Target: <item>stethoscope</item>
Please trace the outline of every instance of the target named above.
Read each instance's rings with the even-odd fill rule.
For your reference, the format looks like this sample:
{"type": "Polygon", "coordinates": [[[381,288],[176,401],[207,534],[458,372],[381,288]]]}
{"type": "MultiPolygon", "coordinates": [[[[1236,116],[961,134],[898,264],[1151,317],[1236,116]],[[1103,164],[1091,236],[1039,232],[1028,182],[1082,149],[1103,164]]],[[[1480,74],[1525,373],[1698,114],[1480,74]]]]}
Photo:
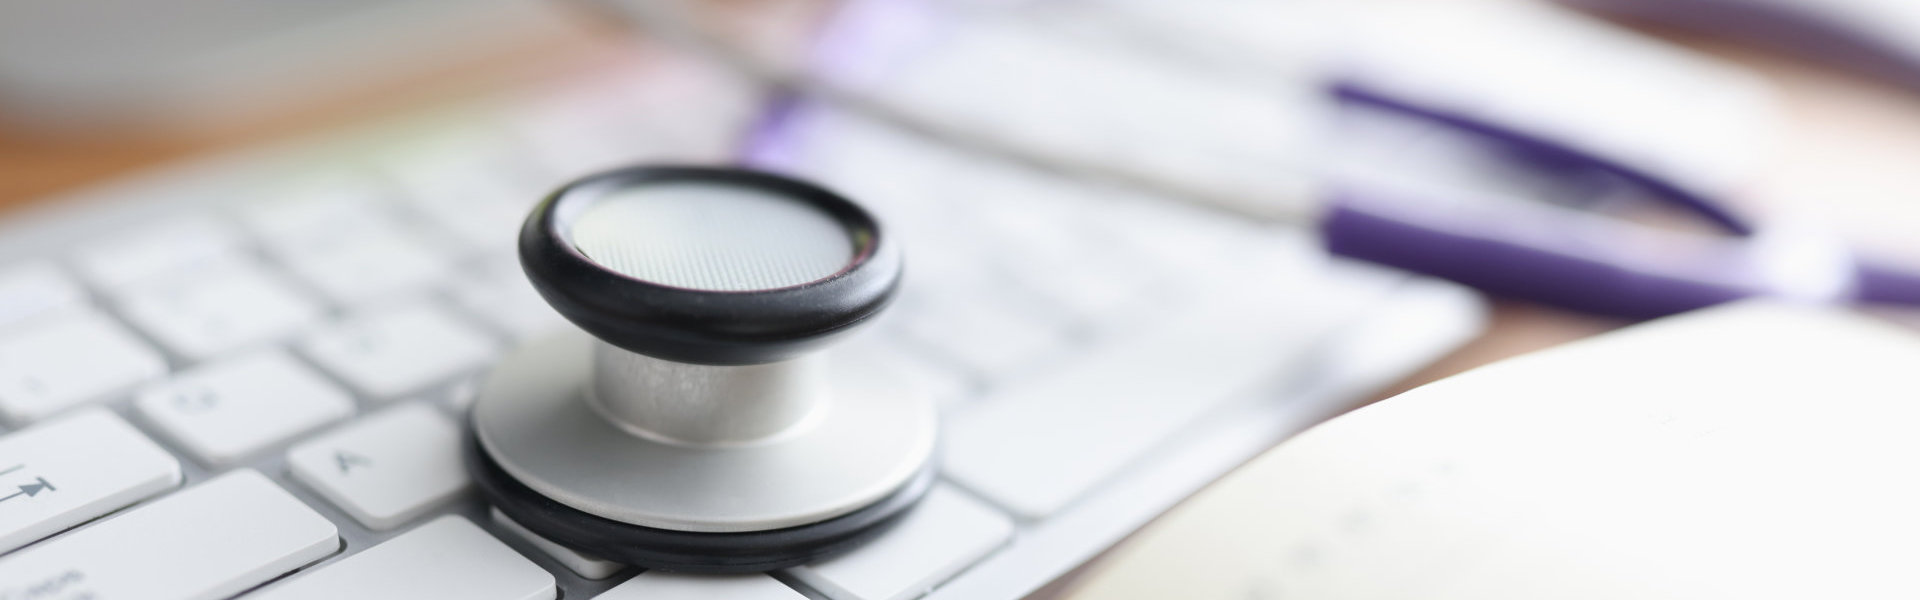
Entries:
{"type": "MultiPolygon", "coordinates": [[[[828,362],[819,351],[881,313],[901,281],[902,261],[891,234],[858,204],[821,187],[782,175],[735,168],[640,166],[591,175],[558,189],[535,208],[518,237],[522,265],[539,294],[577,328],[534,340],[509,354],[484,378],[471,414],[470,469],[482,494],[505,515],[540,536],[600,558],[654,569],[710,573],[758,572],[805,564],[855,548],[898,522],[933,485],[939,434],[933,402],[876,365],[828,362]]],[[[1337,101],[1469,134],[1566,171],[1603,176],[1696,219],[1723,235],[1689,236],[1560,207],[1517,208],[1506,204],[1436,206],[1414,190],[1336,188],[1314,213],[1270,211],[1175,184],[1010,144],[748,57],[652,2],[600,4],[775,85],[947,143],[1067,174],[1125,184],[1265,222],[1312,222],[1332,253],[1458,281],[1488,291],[1609,315],[1651,317],[1757,295],[1814,301],[1920,303],[1920,276],[1857,257],[1832,239],[1755,225],[1701,194],[1624,163],[1490,122],[1413,104],[1355,83],[1331,86],[1337,101]]]]}
{"type": "Polygon", "coordinates": [[[783,176],[729,168],[642,166],[595,174],[567,185],[536,206],[519,235],[520,261],[537,292],[575,327],[524,344],[500,361],[481,383],[471,414],[470,470],[481,493],[505,515],[536,534],[599,558],[656,569],[704,573],[756,572],[809,563],[856,546],[899,520],[933,485],[937,430],[935,405],[912,386],[871,364],[827,361],[818,350],[869,322],[885,308],[899,285],[903,263],[895,241],[867,211],[830,191],[783,176]]]}

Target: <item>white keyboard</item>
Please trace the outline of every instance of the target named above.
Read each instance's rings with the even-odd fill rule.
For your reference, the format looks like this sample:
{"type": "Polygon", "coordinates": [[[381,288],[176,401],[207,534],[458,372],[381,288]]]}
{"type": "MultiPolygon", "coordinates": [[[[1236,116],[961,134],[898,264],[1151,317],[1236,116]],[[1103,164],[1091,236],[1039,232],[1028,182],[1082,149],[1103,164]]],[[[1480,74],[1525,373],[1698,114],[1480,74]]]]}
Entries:
{"type": "Polygon", "coordinates": [[[512,249],[518,222],[541,192],[588,170],[639,160],[719,161],[731,156],[763,103],[744,86],[693,65],[652,63],[604,68],[538,93],[483,103],[346,136],[204,161],[101,188],[14,220],[0,240],[0,552],[0,598],[197,599],[244,595],[263,598],[827,598],[842,600],[1021,597],[1065,573],[1253,453],[1452,347],[1478,329],[1478,301],[1451,287],[1328,260],[1301,237],[959,156],[850,122],[845,142],[822,147],[797,166],[874,208],[907,246],[907,287],[885,321],[843,349],[840,360],[883,360],[927,385],[945,411],[945,479],[897,529],[848,556],[767,575],[719,578],[636,572],[531,537],[472,494],[458,446],[474,380],[505,347],[563,324],[524,284],[512,249]]]}

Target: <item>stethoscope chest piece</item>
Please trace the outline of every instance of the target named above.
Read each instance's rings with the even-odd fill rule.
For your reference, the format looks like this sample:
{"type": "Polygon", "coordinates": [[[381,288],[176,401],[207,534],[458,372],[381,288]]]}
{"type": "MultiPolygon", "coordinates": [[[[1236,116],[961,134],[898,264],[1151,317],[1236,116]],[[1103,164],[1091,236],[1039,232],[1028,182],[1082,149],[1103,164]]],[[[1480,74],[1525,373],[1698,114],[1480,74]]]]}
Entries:
{"type": "Polygon", "coordinates": [[[828,191],[783,177],[740,170],[643,166],[592,176],[564,187],[536,208],[519,237],[522,262],[533,285],[556,310],[579,327],[530,341],[505,357],[485,379],[472,411],[471,470],[483,495],[505,514],[541,536],[602,558],[655,569],[713,573],[762,571],[811,562],[853,548],[900,519],[933,484],[937,432],[935,407],[909,384],[870,364],[833,359],[818,348],[877,315],[898,287],[900,255],[867,212],[828,191]]]}

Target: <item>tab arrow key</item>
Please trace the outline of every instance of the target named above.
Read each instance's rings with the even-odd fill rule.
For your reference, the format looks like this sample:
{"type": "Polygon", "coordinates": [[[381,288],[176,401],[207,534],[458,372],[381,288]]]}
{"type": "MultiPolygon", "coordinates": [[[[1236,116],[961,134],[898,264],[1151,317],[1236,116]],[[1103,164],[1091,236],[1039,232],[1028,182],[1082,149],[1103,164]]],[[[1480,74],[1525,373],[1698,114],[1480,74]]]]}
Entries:
{"type": "Polygon", "coordinates": [[[0,496],[0,502],[24,495],[30,498],[44,491],[58,491],[55,487],[43,477],[36,477],[36,482],[17,486],[20,491],[4,496],[0,496]]]}

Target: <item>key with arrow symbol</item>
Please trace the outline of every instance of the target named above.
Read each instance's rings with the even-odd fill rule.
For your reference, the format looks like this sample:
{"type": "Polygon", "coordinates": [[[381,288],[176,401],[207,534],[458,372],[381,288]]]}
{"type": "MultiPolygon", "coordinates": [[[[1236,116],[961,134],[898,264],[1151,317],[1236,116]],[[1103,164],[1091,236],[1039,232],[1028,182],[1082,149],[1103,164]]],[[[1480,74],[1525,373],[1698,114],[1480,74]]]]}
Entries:
{"type": "Polygon", "coordinates": [[[183,482],[181,465],[173,455],[116,414],[104,409],[92,408],[0,436],[0,552],[8,552],[176,488],[183,482]]]}
{"type": "Polygon", "coordinates": [[[43,477],[36,477],[34,483],[22,484],[17,486],[20,491],[4,496],[0,496],[0,503],[20,496],[33,497],[43,492],[52,491],[56,491],[59,489],[55,487],[43,477]]]}

